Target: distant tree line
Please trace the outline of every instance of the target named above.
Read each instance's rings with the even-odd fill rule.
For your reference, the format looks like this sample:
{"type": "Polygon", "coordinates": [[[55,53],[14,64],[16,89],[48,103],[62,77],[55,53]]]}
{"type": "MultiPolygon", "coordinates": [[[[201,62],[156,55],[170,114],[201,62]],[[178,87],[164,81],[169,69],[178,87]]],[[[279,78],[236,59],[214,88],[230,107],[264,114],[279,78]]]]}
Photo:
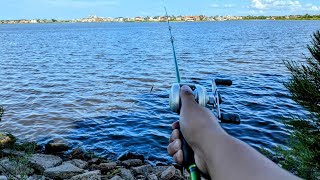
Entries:
{"type": "Polygon", "coordinates": [[[304,15],[296,15],[280,16],[251,16],[253,15],[245,16],[242,18],[245,20],[265,20],[269,19],[272,20],[320,20],[320,14],[318,15],[312,15],[306,14],[304,15]]]}

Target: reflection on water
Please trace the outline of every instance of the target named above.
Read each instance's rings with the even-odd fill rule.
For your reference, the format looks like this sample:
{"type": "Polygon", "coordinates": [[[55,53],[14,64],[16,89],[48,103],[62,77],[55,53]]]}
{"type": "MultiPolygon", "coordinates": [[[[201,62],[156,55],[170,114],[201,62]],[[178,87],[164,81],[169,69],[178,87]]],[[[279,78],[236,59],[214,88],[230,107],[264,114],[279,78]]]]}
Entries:
{"type": "MultiPolygon", "coordinates": [[[[129,150],[142,153],[152,161],[164,161],[169,159],[166,153],[166,147],[171,129],[170,124],[178,119],[178,116],[169,111],[168,92],[175,79],[175,75],[166,23],[94,23],[92,24],[60,24],[0,25],[0,100],[6,111],[0,126],[1,130],[12,132],[22,138],[33,139],[43,143],[53,138],[61,137],[69,140],[73,146],[82,146],[89,150],[93,150],[103,155],[116,156],[124,150],[129,150]],[[151,94],[149,90],[154,86],[151,94]]],[[[256,147],[261,146],[268,148],[276,144],[283,144],[287,135],[280,121],[281,117],[303,112],[301,108],[288,98],[288,93],[282,84],[289,76],[282,59],[300,60],[306,52],[305,46],[309,40],[309,35],[320,25],[320,21],[237,21],[233,22],[187,23],[172,23],[183,81],[202,84],[209,89],[212,78],[230,78],[235,82],[232,88],[221,88],[224,104],[224,111],[240,113],[243,122],[239,126],[223,125],[228,132],[256,147]]]]}

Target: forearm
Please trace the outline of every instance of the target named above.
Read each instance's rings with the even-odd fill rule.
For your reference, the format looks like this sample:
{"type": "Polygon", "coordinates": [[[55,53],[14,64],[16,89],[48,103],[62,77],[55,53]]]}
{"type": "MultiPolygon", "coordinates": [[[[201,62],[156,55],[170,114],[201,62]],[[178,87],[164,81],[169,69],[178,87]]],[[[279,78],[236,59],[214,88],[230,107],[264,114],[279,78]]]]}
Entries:
{"type": "Polygon", "coordinates": [[[294,176],[281,168],[268,159],[251,147],[245,143],[239,140],[232,137],[226,133],[207,132],[203,132],[204,136],[196,151],[201,151],[196,154],[201,154],[204,156],[203,159],[206,159],[207,169],[212,179],[216,179],[217,180],[222,179],[226,180],[230,179],[244,179],[248,180],[253,179],[299,179],[294,176]]]}
{"type": "MultiPolygon", "coordinates": [[[[181,90],[181,97],[182,105],[180,117],[180,129],[186,140],[192,148],[195,153],[195,161],[201,171],[209,173],[212,179],[217,180],[221,179],[226,180],[237,179],[241,180],[260,179],[279,179],[283,180],[290,179],[299,179],[281,168],[258,152],[247,144],[229,135],[222,129],[214,115],[207,109],[200,106],[195,101],[191,89],[187,86],[183,86],[181,90]]],[[[171,143],[171,147],[169,144],[169,153],[174,156],[177,162],[182,163],[183,158],[182,151],[171,143]]],[[[179,136],[175,136],[176,139],[179,136]]]]}

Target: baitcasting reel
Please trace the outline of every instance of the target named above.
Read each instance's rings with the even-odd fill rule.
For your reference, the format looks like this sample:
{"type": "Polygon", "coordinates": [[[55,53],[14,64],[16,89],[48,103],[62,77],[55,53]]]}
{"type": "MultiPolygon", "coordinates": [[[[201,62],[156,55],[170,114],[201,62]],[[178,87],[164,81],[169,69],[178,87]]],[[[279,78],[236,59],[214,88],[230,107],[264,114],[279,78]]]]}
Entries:
{"type": "Polygon", "coordinates": [[[229,80],[216,79],[212,81],[212,94],[209,94],[206,89],[206,88],[200,85],[192,84],[184,84],[174,83],[171,88],[170,95],[170,107],[173,112],[180,113],[181,106],[180,91],[180,90],[183,85],[187,85],[192,89],[196,102],[201,106],[209,108],[213,110],[216,110],[215,114],[221,122],[221,123],[240,124],[240,116],[237,114],[231,114],[221,113],[220,106],[222,102],[222,98],[218,90],[217,86],[221,85],[224,86],[231,86],[233,81],[229,80]]]}

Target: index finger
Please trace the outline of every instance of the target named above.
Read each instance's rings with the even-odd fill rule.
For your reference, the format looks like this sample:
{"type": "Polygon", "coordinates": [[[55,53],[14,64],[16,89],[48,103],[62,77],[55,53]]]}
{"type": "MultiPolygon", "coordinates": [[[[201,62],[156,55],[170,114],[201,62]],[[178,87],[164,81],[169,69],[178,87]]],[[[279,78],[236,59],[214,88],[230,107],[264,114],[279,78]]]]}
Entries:
{"type": "Polygon", "coordinates": [[[179,129],[180,127],[179,121],[176,121],[176,122],[172,124],[172,129],[179,129]]]}

